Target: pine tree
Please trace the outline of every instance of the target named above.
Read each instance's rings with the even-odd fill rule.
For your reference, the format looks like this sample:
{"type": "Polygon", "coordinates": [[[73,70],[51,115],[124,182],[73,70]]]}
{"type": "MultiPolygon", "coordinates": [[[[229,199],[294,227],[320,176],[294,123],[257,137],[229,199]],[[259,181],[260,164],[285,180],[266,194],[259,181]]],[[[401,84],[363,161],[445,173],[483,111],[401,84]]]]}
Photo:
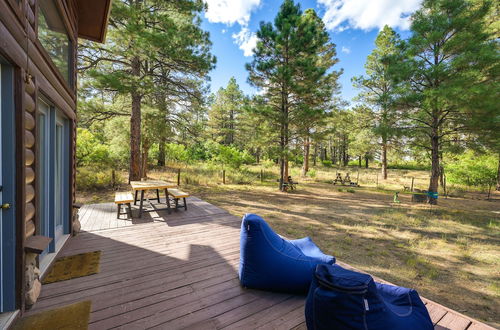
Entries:
{"type": "Polygon", "coordinates": [[[161,80],[176,97],[178,93],[188,97],[194,96],[192,81],[205,77],[215,63],[215,59],[210,53],[210,44],[208,33],[200,29],[201,21],[199,15],[206,6],[199,0],[189,0],[162,1],[157,0],[118,0],[113,2],[106,45],[89,45],[82,49],[80,57],[81,67],[92,80],[93,88],[111,91],[130,96],[131,102],[130,131],[130,159],[129,180],[140,180],[141,172],[141,104],[144,98],[160,86],[156,83],[161,80]]]}
{"type": "Polygon", "coordinates": [[[226,88],[220,88],[215,95],[209,111],[209,122],[208,122],[212,135],[217,142],[227,145],[232,145],[241,141],[237,141],[238,132],[240,131],[239,126],[239,117],[243,109],[244,96],[237,83],[235,78],[233,76],[229,81],[226,88]]]}
{"type": "Polygon", "coordinates": [[[288,160],[290,152],[290,144],[294,131],[301,127],[304,121],[314,117],[315,113],[324,111],[323,103],[332,96],[328,89],[323,90],[324,85],[332,88],[332,81],[337,73],[330,75],[326,71],[336,62],[334,45],[329,43],[328,36],[322,24],[312,9],[303,14],[299,5],[292,0],[285,0],[282,5],[273,23],[261,23],[260,28],[257,32],[258,41],[252,62],[246,65],[249,72],[249,82],[263,91],[267,106],[260,109],[260,113],[278,132],[280,172],[280,190],[284,190],[288,177],[288,160]],[[313,85],[319,89],[314,90],[313,85]]]}
{"type": "Polygon", "coordinates": [[[298,136],[302,138],[303,144],[303,157],[302,176],[306,175],[309,169],[309,160],[311,139],[317,139],[326,134],[324,127],[332,109],[337,106],[338,100],[334,95],[339,93],[340,88],[338,80],[343,70],[337,71],[331,69],[339,61],[336,55],[336,46],[331,41],[323,22],[312,9],[307,9],[301,17],[297,33],[308,36],[309,41],[302,51],[307,55],[303,57],[304,62],[295,78],[297,89],[295,98],[302,108],[297,114],[294,121],[294,130],[298,136]]]}
{"type": "Polygon", "coordinates": [[[386,25],[379,33],[375,41],[376,47],[368,57],[365,64],[366,76],[355,77],[352,79],[354,86],[362,90],[358,97],[358,99],[366,103],[372,111],[373,124],[372,128],[375,135],[380,139],[382,174],[382,179],[387,179],[387,150],[392,141],[397,135],[397,124],[399,115],[393,101],[396,95],[394,83],[389,76],[388,68],[387,57],[393,55],[397,52],[397,45],[400,41],[398,36],[393,29],[386,25]]]}
{"type": "Polygon", "coordinates": [[[429,203],[438,203],[432,194],[437,193],[441,171],[440,156],[443,145],[449,137],[467,129],[469,122],[475,121],[484,116],[485,100],[490,103],[492,90],[498,90],[499,56],[497,43],[492,41],[485,27],[485,18],[492,3],[485,1],[477,5],[465,0],[424,0],[422,8],[413,15],[411,28],[412,34],[408,41],[401,44],[401,54],[391,57],[389,70],[400,85],[400,95],[399,104],[405,107],[405,114],[412,124],[413,132],[417,140],[426,138],[427,142],[420,144],[431,152],[431,175],[428,190],[430,194],[429,203]]]}

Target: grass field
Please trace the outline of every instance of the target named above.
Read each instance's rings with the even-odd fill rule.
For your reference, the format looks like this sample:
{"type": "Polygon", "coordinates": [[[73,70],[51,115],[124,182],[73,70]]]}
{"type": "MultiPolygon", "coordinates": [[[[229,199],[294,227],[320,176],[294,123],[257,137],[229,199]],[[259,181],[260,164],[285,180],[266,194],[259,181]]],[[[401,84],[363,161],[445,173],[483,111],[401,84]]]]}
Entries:
{"type": "MultiPolygon", "coordinates": [[[[247,184],[220,184],[220,177],[205,176],[195,170],[181,172],[189,178],[181,178],[183,188],[193,194],[227,210],[234,215],[241,216],[246,213],[256,213],[265,218],[278,233],[291,238],[310,236],[324,251],[353,266],[399,285],[415,288],[424,296],[470,316],[500,328],[500,195],[495,195],[492,201],[455,197],[439,198],[439,206],[412,203],[409,194],[400,194],[401,203],[393,203],[393,190],[401,190],[415,176],[415,187],[425,189],[427,172],[391,170],[389,180],[384,182],[379,178],[377,189],[375,169],[360,172],[361,188],[342,188],[328,183],[335,175],[335,169],[317,170],[313,177],[299,178],[297,173],[291,172],[300,182],[297,190],[289,193],[278,192],[274,170],[264,168],[264,182],[260,182],[260,168],[243,174],[236,180],[247,184]]],[[[113,194],[111,190],[79,194],[80,202],[109,200],[113,194]]],[[[175,179],[174,173],[154,172],[150,176],[154,178],[175,179]]],[[[355,170],[350,179],[355,179],[357,175],[355,170]]],[[[234,182],[229,175],[226,182],[234,182]]],[[[118,189],[127,189],[125,184],[118,189]]],[[[471,197],[485,197],[477,194],[471,197]]]]}

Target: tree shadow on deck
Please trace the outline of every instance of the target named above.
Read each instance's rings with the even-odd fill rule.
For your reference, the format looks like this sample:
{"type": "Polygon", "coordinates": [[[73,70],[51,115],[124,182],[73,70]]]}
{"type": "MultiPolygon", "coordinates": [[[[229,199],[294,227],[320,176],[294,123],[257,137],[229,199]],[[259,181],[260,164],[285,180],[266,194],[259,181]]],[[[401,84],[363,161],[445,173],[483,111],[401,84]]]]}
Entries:
{"type": "Polygon", "coordinates": [[[157,327],[175,329],[204,325],[205,330],[211,328],[256,326],[279,320],[283,323],[290,323],[289,329],[303,322],[303,297],[244,289],[239,284],[237,270],[239,258],[239,232],[234,228],[216,225],[209,227],[192,225],[186,229],[181,227],[171,228],[156,224],[137,227],[128,227],[94,233],[82,233],[68,242],[59,255],[63,256],[98,250],[102,251],[99,274],[44,285],[40,299],[27,315],[81,301],[90,300],[92,304],[89,329],[106,329],[115,327],[134,328],[157,327]]]}

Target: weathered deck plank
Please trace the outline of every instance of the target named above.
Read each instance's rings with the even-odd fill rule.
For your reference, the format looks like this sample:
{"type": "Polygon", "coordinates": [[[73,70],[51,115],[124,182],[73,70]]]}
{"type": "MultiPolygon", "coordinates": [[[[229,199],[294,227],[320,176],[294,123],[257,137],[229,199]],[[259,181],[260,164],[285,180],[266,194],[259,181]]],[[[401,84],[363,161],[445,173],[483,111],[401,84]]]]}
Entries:
{"type": "MultiPolygon", "coordinates": [[[[240,288],[237,274],[239,255],[239,232],[240,220],[217,207],[196,198],[189,198],[187,211],[179,210],[168,214],[163,205],[153,205],[154,211],[144,213],[142,219],[116,219],[116,210],[113,203],[85,205],[81,209],[80,218],[84,232],[69,241],[61,252],[62,256],[91,251],[101,250],[100,273],[67,281],[44,285],[40,299],[27,315],[87,299],[92,301],[89,329],[119,328],[124,329],[148,328],[167,329],[189,328],[194,329],[254,329],[305,329],[304,316],[304,297],[240,288]]],[[[485,325],[430,301],[424,299],[437,329],[492,329],[485,325]]]]}

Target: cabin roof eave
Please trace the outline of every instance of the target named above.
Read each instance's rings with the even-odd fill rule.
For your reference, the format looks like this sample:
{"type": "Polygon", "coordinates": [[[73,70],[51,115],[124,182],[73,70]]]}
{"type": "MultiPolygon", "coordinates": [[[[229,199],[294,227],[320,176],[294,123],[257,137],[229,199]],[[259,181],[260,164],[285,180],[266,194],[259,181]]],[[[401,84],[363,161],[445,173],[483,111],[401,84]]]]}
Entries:
{"type": "Polygon", "coordinates": [[[106,35],[112,0],[76,0],[78,15],[78,37],[89,40],[99,42],[104,42],[106,35]]]}

